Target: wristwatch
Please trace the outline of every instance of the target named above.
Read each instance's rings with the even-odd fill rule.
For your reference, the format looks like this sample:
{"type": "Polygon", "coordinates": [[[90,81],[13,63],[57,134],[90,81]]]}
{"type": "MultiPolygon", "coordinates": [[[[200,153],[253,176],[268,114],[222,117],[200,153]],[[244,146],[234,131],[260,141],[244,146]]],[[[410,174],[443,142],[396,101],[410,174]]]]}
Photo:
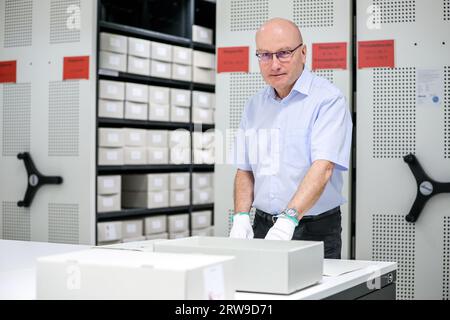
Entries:
{"type": "Polygon", "coordinates": [[[299,221],[298,217],[299,213],[296,209],[292,208],[286,208],[282,213],[285,217],[289,219],[293,222],[294,222],[295,226],[298,226],[299,222],[299,221]]]}

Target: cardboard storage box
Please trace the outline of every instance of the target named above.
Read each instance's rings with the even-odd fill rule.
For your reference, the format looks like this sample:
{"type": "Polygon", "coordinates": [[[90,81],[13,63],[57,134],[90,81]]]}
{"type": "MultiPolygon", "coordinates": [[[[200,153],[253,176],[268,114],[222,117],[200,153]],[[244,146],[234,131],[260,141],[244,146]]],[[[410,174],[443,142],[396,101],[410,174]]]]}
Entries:
{"type": "Polygon", "coordinates": [[[163,43],[156,42],[152,42],[151,47],[151,58],[155,60],[163,61],[168,62],[172,62],[172,45],[170,45],[163,43]]]}
{"type": "Polygon", "coordinates": [[[173,46],[172,49],[172,53],[173,57],[172,61],[174,64],[191,65],[192,65],[192,49],[178,46],[173,46]]]}
{"type": "Polygon", "coordinates": [[[213,177],[213,173],[193,173],[192,176],[192,183],[193,189],[199,189],[210,188],[214,185],[212,183],[213,177]]]}
{"type": "Polygon", "coordinates": [[[168,132],[170,131],[164,130],[147,130],[147,145],[148,147],[159,148],[167,148],[168,146],[168,132]]]}
{"type": "Polygon", "coordinates": [[[150,191],[167,191],[169,184],[169,174],[134,174],[130,175],[122,175],[122,190],[127,191],[149,192],[150,191]]]}
{"type": "Polygon", "coordinates": [[[103,195],[98,195],[97,198],[97,212],[99,213],[103,212],[120,211],[121,209],[121,197],[120,192],[119,194],[103,195]]]}
{"type": "Polygon", "coordinates": [[[108,241],[102,242],[98,241],[97,244],[97,246],[105,246],[118,244],[122,244],[122,240],[117,240],[113,241],[108,241]]]}
{"type": "Polygon", "coordinates": [[[106,51],[119,53],[123,54],[127,54],[128,50],[127,49],[127,37],[125,36],[114,34],[104,32],[100,32],[100,51],[106,51]]]}
{"type": "Polygon", "coordinates": [[[170,191],[170,195],[169,206],[173,207],[178,206],[184,206],[189,205],[190,201],[190,191],[191,190],[188,189],[184,190],[174,190],[170,191]]]}
{"type": "Polygon", "coordinates": [[[150,75],[150,60],[148,59],[137,57],[132,56],[128,56],[127,61],[127,71],[128,73],[141,75],[148,76],[150,75]]]}
{"type": "Polygon", "coordinates": [[[193,102],[193,106],[197,107],[206,108],[212,108],[213,102],[212,104],[213,94],[206,92],[198,91],[194,91],[192,92],[193,102]]]}
{"type": "Polygon", "coordinates": [[[162,233],[158,234],[148,235],[146,237],[146,240],[160,240],[169,239],[169,234],[167,233],[162,233]]]}
{"type": "Polygon", "coordinates": [[[103,99],[116,100],[123,101],[125,98],[125,86],[124,82],[115,81],[103,80],[99,80],[99,98],[103,99]]]}
{"type": "Polygon", "coordinates": [[[169,155],[168,157],[169,149],[167,148],[147,148],[147,164],[169,164],[169,155]]]}
{"type": "Polygon", "coordinates": [[[183,231],[185,232],[174,233],[170,233],[169,235],[169,239],[180,239],[189,237],[190,235],[189,231],[183,231]]]}
{"type": "Polygon", "coordinates": [[[215,83],[215,70],[211,69],[204,68],[198,67],[193,67],[193,82],[198,83],[214,85],[215,83]]]}
{"type": "Polygon", "coordinates": [[[170,173],[169,176],[170,181],[169,186],[170,184],[170,190],[182,190],[189,189],[190,187],[190,177],[189,173],[170,173]]]}
{"type": "Polygon", "coordinates": [[[170,88],[161,87],[157,86],[149,86],[149,102],[152,103],[163,105],[169,105],[170,103],[170,88]]]}
{"type": "Polygon", "coordinates": [[[140,103],[148,103],[148,86],[146,85],[131,83],[126,83],[125,86],[126,95],[125,96],[127,101],[135,102],[140,103]]]}
{"type": "Polygon", "coordinates": [[[127,56],[124,54],[115,53],[103,51],[100,51],[99,58],[99,68],[101,69],[116,70],[114,71],[126,72],[127,68],[127,56]]]}
{"type": "Polygon", "coordinates": [[[197,164],[214,164],[215,160],[215,156],[214,149],[206,149],[202,150],[198,149],[194,149],[193,153],[194,155],[194,163],[197,164]]]}
{"type": "Polygon", "coordinates": [[[202,43],[211,44],[213,43],[213,31],[212,29],[196,25],[192,25],[192,39],[194,42],[198,42],[202,43]]]}
{"type": "Polygon", "coordinates": [[[258,239],[240,239],[217,237],[192,237],[178,240],[170,240],[155,244],[154,248],[156,252],[197,253],[220,255],[230,255],[236,257],[236,270],[239,270],[236,275],[237,290],[281,294],[289,294],[322,281],[324,251],[323,242],[301,241],[285,241],[258,239]]]}
{"type": "Polygon", "coordinates": [[[138,38],[128,37],[128,55],[138,57],[149,59],[151,56],[150,52],[151,46],[151,42],[147,40],[138,38]]]}
{"type": "Polygon", "coordinates": [[[175,147],[170,149],[170,164],[190,164],[191,162],[191,149],[189,148],[185,148],[175,147]]]}
{"type": "Polygon", "coordinates": [[[207,188],[203,189],[193,189],[193,204],[200,204],[213,203],[214,201],[214,193],[212,188],[207,188]]]}
{"type": "Polygon", "coordinates": [[[169,132],[169,147],[172,148],[176,147],[179,148],[190,148],[191,144],[190,139],[190,133],[188,130],[182,129],[178,129],[169,132]]]}
{"type": "Polygon", "coordinates": [[[213,110],[200,107],[194,107],[196,106],[192,107],[192,122],[195,123],[213,124],[214,122],[213,114],[213,110]]]}
{"type": "Polygon", "coordinates": [[[109,100],[103,99],[99,99],[98,104],[98,116],[100,117],[111,118],[117,118],[119,119],[124,117],[124,102],[122,101],[109,100]]]}
{"type": "Polygon", "coordinates": [[[143,165],[147,164],[147,149],[143,147],[124,147],[124,164],[127,165],[143,165]]]}
{"type": "Polygon", "coordinates": [[[123,148],[108,148],[100,147],[98,150],[98,164],[101,165],[123,165],[124,163],[124,157],[123,148]]]}
{"type": "Polygon", "coordinates": [[[122,243],[109,245],[97,246],[96,249],[115,250],[128,250],[144,252],[154,252],[154,244],[159,241],[153,240],[147,240],[145,236],[140,237],[134,238],[135,239],[139,238],[144,240],[128,241],[125,240],[132,240],[130,239],[123,239],[122,243]]]}
{"type": "Polygon", "coordinates": [[[209,149],[214,147],[214,132],[209,131],[207,132],[193,132],[193,145],[194,149],[209,149]]]}
{"type": "Polygon", "coordinates": [[[123,207],[130,208],[161,208],[169,206],[169,198],[168,191],[163,191],[141,192],[134,192],[123,191],[122,194],[122,203],[123,207]]]}
{"type": "Polygon", "coordinates": [[[100,242],[104,242],[121,240],[122,238],[122,222],[118,221],[120,222],[103,222],[97,223],[97,240],[100,242]]]}
{"type": "Polygon", "coordinates": [[[145,218],[144,223],[145,221],[145,230],[144,228],[145,235],[164,234],[167,230],[167,216],[165,215],[160,215],[156,216],[153,216],[145,218]]]}
{"type": "Polygon", "coordinates": [[[171,98],[171,105],[174,106],[174,105],[179,106],[185,106],[187,107],[191,106],[191,91],[187,90],[179,89],[172,89],[170,90],[171,98]]]}
{"type": "Polygon", "coordinates": [[[123,129],[124,135],[124,142],[125,146],[136,147],[146,147],[147,145],[147,130],[143,129],[135,129],[125,128],[123,129]]]}
{"type": "Polygon", "coordinates": [[[172,67],[171,63],[158,61],[154,60],[151,60],[150,65],[150,74],[152,77],[156,77],[170,79],[171,77],[172,71],[172,67]]]}
{"type": "Polygon", "coordinates": [[[122,243],[133,243],[137,242],[146,241],[146,237],[144,236],[139,236],[141,237],[126,238],[122,239],[122,243]]]}
{"type": "Polygon", "coordinates": [[[126,119],[141,120],[147,120],[148,116],[148,104],[144,103],[138,103],[127,101],[125,103],[125,113],[124,118],[126,119]]]}
{"type": "Polygon", "coordinates": [[[191,80],[192,82],[192,67],[190,66],[178,64],[173,64],[172,67],[172,74],[171,78],[175,80],[186,81],[190,82],[191,80]]]}
{"type": "Polygon", "coordinates": [[[120,129],[112,128],[100,128],[98,129],[99,135],[99,140],[98,145],[101,147],[120,147],[124,146],[124,138],[123,129],[119,128],[120,129]]]}
{"type": "Polygon", "coordinates": [[[169,235],[175,233],[179,233],[184,232],[189,230],[189,214],[176,214],[174,215],[170,215],[167,217],[168,223],[168,229],[169,235]]]}
{"type": "Polygon", "coordinates": [[[170,111],[170,121],[173,122],[177,122],[186,123],[190,122],[190,107],[178,106],[171,106],[170,111]]]}
{"type": "MultiPolygon", "coordinates": [[[[122,221],[122,238],[125,239],[129,239],[143,236],[143,221],[144,220],[141,219],[137,220],[126,220],[122,221]]],[[[145,237],[144,239],[141,240],[145,240],[145,237]]]]}
{"type": "Polygon", "coordinates": [[[201,229],[206,228],[211,226],[212,216],[212,212],[208,210],[204,211],[202,211],[192,212],[191,217],[191,228],[194,229],[201,229]]]}
{"type": "Polygon", "coordinates": [[[203,68],[211,69],[215,69],[215,54],[205,52],[201,51],[193,51],[193,66],[203,68]]]}
{"type": "Polygon", "coordinates": [[[150,102],[148,119],[152,121],[169,121],[170,119],[169,109],[169,105],[163,105],[152,103],[151,104],[150,102]]]}
{"type": "Polygon", "coordinates": [[[121,192],[121,176],[119,175],[113,175],[109,176],[98,176],[97,179],[97,191],[98,195],[103,195],[116,194],[121,192]]]}
{"type": "Polygon", "coordinates": [[[208,227],[206,228],[200,229],[196,229],[191,231],[191,236],[209,237],[215,236],[214,235],[214,227],[208,227]]]}
{"type": "Polygon", "coordinates": [[[189,300],[212,299],[233,299],[235,290],[233,257],[196,255],[183,255],[166,253],[146,252],[131,250],[92,248],[86,250],[38,258],[36,269],[36,299],[62,299],[66,300],[79,299],[87,300],[96,299],[121,299],[189,300]]]}

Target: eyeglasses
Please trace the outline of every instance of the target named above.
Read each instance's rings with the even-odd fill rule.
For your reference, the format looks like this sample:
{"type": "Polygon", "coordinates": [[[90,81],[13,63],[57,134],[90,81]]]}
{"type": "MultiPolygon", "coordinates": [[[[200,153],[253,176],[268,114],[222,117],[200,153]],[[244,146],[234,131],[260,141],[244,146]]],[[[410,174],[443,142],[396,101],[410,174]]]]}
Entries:
{"type": "Polygon", "coordinates": [[[289,50],[284,50],[272,53],[273,52],[256,52],[256,55],[260,61],[266,63],[273,60],[273,55],[276,55],[277,59],[281,62],[286,62],[290,60],[292,56],[295,51],[296,50],[304,44],[302,43],[293,49],[289,50]]]}

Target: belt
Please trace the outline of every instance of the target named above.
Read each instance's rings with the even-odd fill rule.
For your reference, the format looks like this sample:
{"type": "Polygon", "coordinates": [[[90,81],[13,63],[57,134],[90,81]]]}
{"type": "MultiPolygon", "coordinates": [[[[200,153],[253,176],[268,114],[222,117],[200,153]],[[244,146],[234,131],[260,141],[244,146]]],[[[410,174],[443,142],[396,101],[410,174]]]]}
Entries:
{"type": "MultiPolygon", "coordinates": [[[[300,221],[300,223],[305,222],[317,221],[321,219],[325,218],[331,215],[336,214],[340,212],[340,207],[336,207],[336,208],[331,209],[322,213],[318,215],[310,216],[303,216],[303,217],[300,221]]],[[[255,214],[259,216],[261,218],[269,222],[275,223],[277,219],[275,215],[267,213],[261,210],[257,209],[255,214]]]]}

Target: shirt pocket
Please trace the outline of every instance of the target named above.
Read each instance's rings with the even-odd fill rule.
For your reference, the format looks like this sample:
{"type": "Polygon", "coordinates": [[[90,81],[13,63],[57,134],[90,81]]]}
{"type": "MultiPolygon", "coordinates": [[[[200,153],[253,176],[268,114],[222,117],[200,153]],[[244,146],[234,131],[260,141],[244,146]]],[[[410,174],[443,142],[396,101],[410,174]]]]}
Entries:
{"type": "Polygon", "coordinates": [[[304,129],[292,129],[287,131],[285,136],[284,151],[284,162],[287,164],[297,168],[302,168],[310,166],[310,152],[309,135],[308,130],[304,129]]]}

